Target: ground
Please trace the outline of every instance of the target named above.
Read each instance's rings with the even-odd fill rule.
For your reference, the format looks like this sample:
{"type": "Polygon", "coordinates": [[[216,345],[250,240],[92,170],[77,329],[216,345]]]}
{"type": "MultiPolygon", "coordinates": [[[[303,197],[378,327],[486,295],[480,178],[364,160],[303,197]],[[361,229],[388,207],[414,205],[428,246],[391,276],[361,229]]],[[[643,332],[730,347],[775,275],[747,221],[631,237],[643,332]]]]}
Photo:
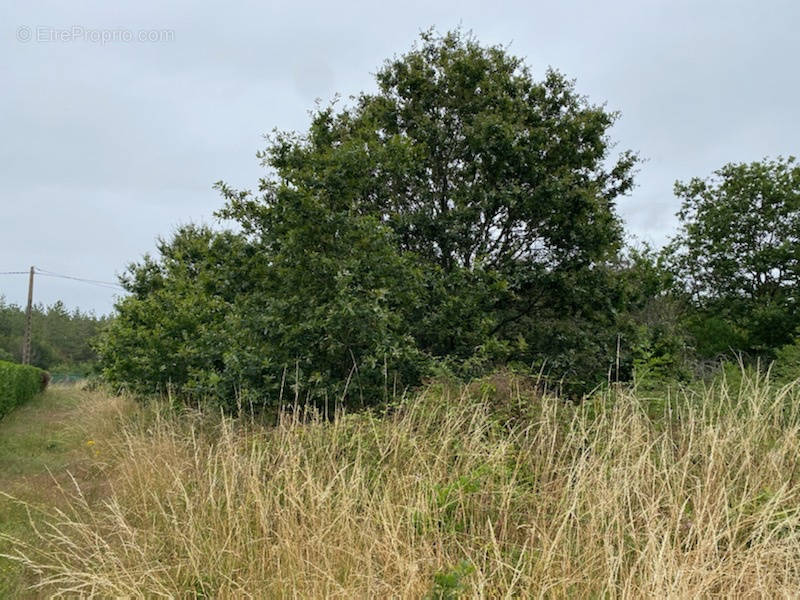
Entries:
{"type": "Polygon", "coordinates": [[[343,414],[330,421],[309,407],[282,412],[277,423],[265,424],[246,414],[237,417],[156,400],[145,403],[58,385],[0,422],[0,553],[24,552],[25,572],[7,558],[0,561],[0,598],[74,597],[123,598],[424,598],[800,598],[800,479],[800,385],[773,385],[760,373],[721,378],[703,388],[654,392],[612,387],[576,405],[545,394],[530,379],[505,373],[464,385],[438,381],[397,401],[390,410],[343,414]],[[52,585],[46,589],[32,588],[38,581],[52,585]]]}
{"type": "MultiPolygon", "coordinates": [[[[47,391],[0,421],[0,533],[24,539],[31,539],[33,535],[33,524],[41,520],[41,515],[30,513],[17,500],[22,500],[46,510],[62,505],[65,495],[75,490],[75,481],[79,483],[82,492],[92,495],[101,494],[104,481],[102,463],[97,455],[102,445],[102,439],[115,420],[108,417],[122,407],[119,401],[72,386],[53,386],[47,391]]],[[[0,598],[37,598],[37,593],[26,588],[33,582],[17,563],[0,557],[0,598]]],[[[10,551],[8,543],[0,539],[0,554],[10,551]]]]}

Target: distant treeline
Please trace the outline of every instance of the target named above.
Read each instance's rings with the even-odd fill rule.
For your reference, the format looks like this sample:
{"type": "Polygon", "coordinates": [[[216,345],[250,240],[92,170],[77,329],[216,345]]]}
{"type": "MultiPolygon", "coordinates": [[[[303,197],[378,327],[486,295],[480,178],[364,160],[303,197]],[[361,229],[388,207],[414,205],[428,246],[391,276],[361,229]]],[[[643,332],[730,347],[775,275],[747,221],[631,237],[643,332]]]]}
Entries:
{"type": "MultiPolygon", "coordinates": [[[[69,312],[61,301],[49,306],[38,304],[34,306],[32,317],[32,365],[49,370],[59,367],[76,367],[95,360],[96,356],[89,343],[92,338],[96,336],[107,321],[107,316],[97,316],[91,312],[83,312],[77,309],[69,312]]],[[[25,325],[25,308],[9,303],[0,295],[0,360],[15,362],[21,362],[25,325]]]]}

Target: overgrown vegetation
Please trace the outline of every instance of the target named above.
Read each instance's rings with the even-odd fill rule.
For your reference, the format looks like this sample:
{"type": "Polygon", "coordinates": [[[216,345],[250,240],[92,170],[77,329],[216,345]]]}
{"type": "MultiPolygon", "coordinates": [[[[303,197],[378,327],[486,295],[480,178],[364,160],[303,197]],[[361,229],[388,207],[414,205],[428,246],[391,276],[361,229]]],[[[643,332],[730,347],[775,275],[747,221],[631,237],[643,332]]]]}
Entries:
{"type": "Polygon", "coordinates": [[[16,364],[0,360],[0,419],[20,405],[26,402],[45,389],[50,377],[48,373],[34,366],[16,364]]]}
{"type": "Polygon", "coordinates": [[[257,405],[274,410],[288,388],[319,407],[342,401],[351,407],[376,406],[397,392],[440,373],[470,379],[502,366],[539,373],[569,396],[579,397],[604,384],[623,381],[657,385],[703,377],[722,356],[761,365],[790,356],[798,335],[797,256],[800,240],[800,169],[792,158],[725,166],[710,179],[675,184],[682,202],[680,231],[664,250],[625,246],[615,201],[631,189],[637,158],[630,152],[612,155],[609,131],[618,115],[579,96],[573,82],[552,70],[537,81],[521,59],[457,31],[440,36],[428,31],[409,53],[386,62],[376,75],[377,92],[353,98],[350,106],[318,107],[305,134],[275,131],[260,157],[267,172],[255,192],[217,184],[226,202],[218,216],[235,225],[230,231],[187,225],[159,244],[158,254],[131,265],[123,281],[131,295],[123,299],[98,348],[106,380],[139,394],[168,391],[181,399],[210,400],[226,408],[257,405]]]}
{"type": "Polygon", "coordinates": [[[471,37],[454,31],[443,36],[423,33],[420,45],[401,57],[387,62],[377,75],[378,92],[358,96],[350,108],[318,108],[306,135],[276,132],[260,156],[269,173],[255,194],[217,184],[227,203],[218,216],[235,221],[237,232],[185,227],[159,246],[160,256],[132,265],[123,282],[132,295],[121,302],[100,350],[107,379],[141,392],[171,389],[179,394],[214,398],[226,405],[238,398],[274,406],[284,385],[299,387],[304,400],[344,399],[352,406],[374,403],[438,370],[471,376],[505,363],[542,366],[565,386],[584,391],[608,376],[619,332],[622,294],[617,279],[622,228],[614,208],[616,199],[631,188],[634,154],[612,155],[608,131],[617,116],[579,96],[570,80],[552,70],[537,82],[522,61],[499,47],[484,47],[471,37]]]}
{"type": "MultiPolygon", "coordinates": [[[[26,536],[5,529],[6,559],[24,567],[41,595],[100,597],[587,597],[796,597],[800,588],[800,486],[796,473],[800,444],[800,272],[800,168],[792,157],[725,165],[710,178],[676,183],[681,228],[665,249],[627,244],[614,204],[631,189],[638,157],[629,151],[614,156],[609,132],[618,115],[579,96],[574,83],[553,70],[536,80],[521,59],[457,31],[440,36],[428,31],[409,53],[386,62],[376,75],[378,91],[315,110],[306,134],[275,131],[260,157],[267,172],[255,192],[216,184],[226,203],[218,215],[231,229],[185,226],[128,270],[122,281],[129,292],[109,322],[55,305],[34,314],[34,358],[41,367],[92,360],[87,340],[103,327],[97,348],[106,382],[135,393],[140,405],[114,399],[132,414],[104,430],[105,440],[87,440],[92,477],[76,484],[53,505],[14,504],[33,510],[26,536]],[[85,490],[102,486],[102,502],[85,490]]],[[[38,392],[40,370],[0,364],[0,400],[38,392]]],[[[0,358],[12,356],[21,345],[23,311],[0,301],[0,358]]]]}
{"type": "Polygon", "coordinates": [[[106,498],[96,501],[72,488],[68,506],[33,514],[52,525],[39,528],[39,540],[15,545],[14,556],[38,577],[41,593],[89,597],[358,598],[554,597],[685,598],[723,597],[752,598],[796,597],[800,585],[796,558],[800,552],[800,482],[796,465],[800,449],[800,400],[797,386],[778,387],[759,376],[740,373],[736,382],[721,377],[705,391],[648,395],[613,390],[576,405],[539,393],[537,382],[500,373],[465,386],[437,382],[383,412],[365,411],[326,421],[311,407],[283,412],[275,426],[156,404],[139,410],[122,430],[97,440],[96,474],[106,479],[106,498]]]}
{"type": "MultiPolygon", "coordinates": [[[[119,416],[132,410],[135,404],[128,399],[112,398],[100,393],[86,391],[73,386],[55,385],[0,420],[0,534],[33,543],[37,541],[35,529],[47,525],[40,519],[42,507],[48,511],[69,506],[64,490],[74,490],[78,481],[82,493],[90,500],[99,502],[103,498],[102,455],[95,450],[95,442],[101,444],[119,431],[119,416]]],[[[48,593],[31,590],[29,586],[37,582],[36,574],[23,568],[18,562],[0,556],[0,598],[48,598],[48,593]]],[[[0,539],[0,555],[12,550],[7,539],[0,539]]]]}

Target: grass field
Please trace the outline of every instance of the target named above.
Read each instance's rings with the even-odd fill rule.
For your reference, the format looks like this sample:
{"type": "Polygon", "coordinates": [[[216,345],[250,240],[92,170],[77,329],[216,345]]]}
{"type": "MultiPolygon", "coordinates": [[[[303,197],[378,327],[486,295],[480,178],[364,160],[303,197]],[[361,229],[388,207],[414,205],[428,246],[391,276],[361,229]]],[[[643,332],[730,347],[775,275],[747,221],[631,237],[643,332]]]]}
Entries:
{"type": "MultiPolygon", "coordinates": [[[[119,422],[114,416],[128,404],[124,401],[70,387],[54,386],[0,421],[0,533],[30,542],[36,539],[31,522],[42,524],[42,516],[36,509],[50,510],[68,505],[77,481],[84,493],[94,495],[105,478],[90,441],[106,436],[119,422]],[[15,500],[27,502],[27,506],[15,500]]],[[[46,597],[46,594],[25,589],[37,579],[31,571],[26,572],[18,562],[0,558],[0,598],[46,597]]],[[[7,553],[10,549],[8,541],[0,539],[0,553],[7,553]]]]}
{"type": "Polygon", "coordinates": [[[352,414],[330,422],[307,413],[286,412],[275,427],[186,410],[179,414],[163,405],[134,409],[127,401],[58,388],[1,423],[3,489],[46,508],[48,516],[33,512],[39,534],[34,534],[21,507],[3,499],[2,532],[21,539],[3,546],[20,560],[3,562],[3,593],[13,595],[23,584],[44,583],[41,594],[107,598],[796,598],[800,593],[800,398],[795,387],[775,388],[759,377],[697,393],[644,396],[628,392],[610,392],[578,406],[540,395],[526,380],[500,375],[465,386],[434,384],[383,414],[352,414]],[[74,473],[80,494],[64,473],[74,473]]]}

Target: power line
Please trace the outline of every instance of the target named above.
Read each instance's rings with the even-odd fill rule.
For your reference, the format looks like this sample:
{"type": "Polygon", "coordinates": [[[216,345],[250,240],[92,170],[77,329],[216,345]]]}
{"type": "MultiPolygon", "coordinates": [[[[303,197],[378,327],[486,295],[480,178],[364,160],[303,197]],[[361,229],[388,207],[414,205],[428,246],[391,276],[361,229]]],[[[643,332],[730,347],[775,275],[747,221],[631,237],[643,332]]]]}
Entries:
{"type": "MultiPolygon", "coordinates": [[[[55,277],[75,281],[108,289],[125,291],[125,288],[116,283],[105,281],[78,277],[54,272],[31,266],[28,272],[29,276],[28,295],[25,322],[25,329],[22,353],[22,364],[30,364],[31,355],[32,333],[33,293],[34,278],[37,273],[43,276],[55,277]]],[[[25,271],[6,271],[0,273],[0,275],[12,275],[25,274],[25,271]]]]}
{"type": "MultiPolygon", "coordinates": [[[[76,281],[108,289],[126,291],[124,287],[116,283],[107,281],[84,278],[63,274],[38,268],[35,268],[35,273],[40,275],[59,278],[76,281]]],[[[0,275],[11,275],[28,274],[28,271],[8,271],[4,272],[0,272],[0,275]]]]}
{"type": "Polygon", "coordinates": [[[97,285],[101,287],[107,287],[125,291],[124,287],[116,283],[106,281],[83,278],[53,272],[37,268],[36,269],[36,273],[47,276],[60,278],[77,281],[90,284],[97,285]]]}
{"type": "Polygon", "coordinates": [[[37,271],[36,274],[39,275],[64,279],[80,282],[106,289],[125,291],[123,287],[118,285],[104,282],[98,282],[90,280],[69,276],[57,274],[43,273],[37,271]]]}

